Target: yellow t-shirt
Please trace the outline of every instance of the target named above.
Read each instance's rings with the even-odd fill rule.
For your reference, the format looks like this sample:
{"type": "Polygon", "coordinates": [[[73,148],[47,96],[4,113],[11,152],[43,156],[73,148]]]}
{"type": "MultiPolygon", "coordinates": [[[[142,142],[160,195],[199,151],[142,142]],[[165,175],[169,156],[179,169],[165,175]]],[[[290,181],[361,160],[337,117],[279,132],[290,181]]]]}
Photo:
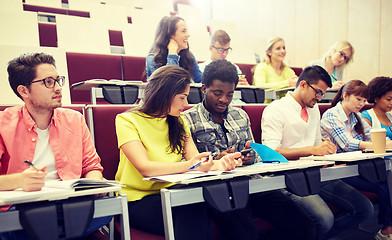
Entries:
{"type": "MultiPolygon", "coordinates": [[[[169,153],[168,150],[169,145],[168,130],[168,125],[165,118],[152,118],[145,114],[137,111],[120,113],[116,118],[116,130],[119,147],[128,142],[136,140],[141,141],[144,146],[151,161],[180,162],[182,158],[182,154],[169,153]]],[[[126,194],[128,201],[133,201],[138,200],[147,195],[153,194],[157,194],[161,188],[165,188],[174,184],[172,184],[143,180],[143,176],[139,172],[131,163],[120,148],[120,160],[115,179],[125,186],[120,192],[126,194]]],[[[182,114],[180,118],[184,124],[186,135],[190,136],[190,130],[182,114]]]]}
{"type": "Polygon", "coordinates": [[[280,76],[275,71],[270,64],[266,63],[261,63],[256,66],[254,73],[254,76],[253,85],[261,87],[267,87],[272,89],[270,90],[281,89],[279,88],[289,87],[288,79],[294,76],[295,76],[295,72],[289,67],[285,66],[280,76]]]}

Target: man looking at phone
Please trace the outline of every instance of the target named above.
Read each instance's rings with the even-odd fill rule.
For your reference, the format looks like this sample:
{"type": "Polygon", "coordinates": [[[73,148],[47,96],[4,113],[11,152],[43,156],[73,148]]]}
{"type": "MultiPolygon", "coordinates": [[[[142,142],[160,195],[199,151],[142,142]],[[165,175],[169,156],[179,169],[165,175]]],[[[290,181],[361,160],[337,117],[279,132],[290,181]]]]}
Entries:
{"type": "MultiPolygon", "coordinates": [[[[199,64],[199,68],[201,72],[204,72],[205,67],[213,61],[219,59],[226,59],[228,55],[228,54],[232,49],[230,46],[231,39],[229,36],[225,31],[221,30],[217,30],[212,36],[211,40],[211,44],[209,47],[210,53],[211,51],[211,58],[204,62],[199,64]]],[[[232,63],[235,67],[239,78],[238,84],[241,85],[250,85],[245,77],[245,76],[240,69],[236,64],[232,63]]]]}
{"type": "MultiPolygon", "coordinates": [[[[193,139],[199,151],[204,152],[208,151],[215,155],[214,159],[218,159],[229,153],[236,151],[241,151],[245,148],[249,147],[247,143],[253,141],[253,136],[251,131],[249,118],[247,114],[240,108],[230,106],[233,96],[235,88],[238,82],[238,76],[234,65],[224,59],[220,59],[212,62],[206,67],[202,77],[202,90],[204,94],[204,100],[189,110],[185,112],[185,117],[190,127],[193,139]]],[[[246,208],[222,213],[212,210],[210,215],[216,223],[222,228],[225,226],[232,226],[223,233],[225,239],[260,239],[254,221],[254,216],[262,217],[272,223],[276,227],[261,238],[264,239],[314,239],[315,235],[315,227],[312,221],[304,211],[279,190],[250,194],[248,204],[246,208]]],[[[249,164],[253,163],[255,156],[254,150],[242,157],[244,164],[249,164]]]]}
{"type": "MultiPolygon", "coordinates": [[[[236,86],[238,82],[238,76],[234,65],[225,59],[220,59],[213,62],[207,66],[203,74],[202,81],[202,91],[204,95],[204,100],[189,110],[185,112],[185,116],[189,124],[195,144],[200,152],[212,152],[214,159],[219,159],[227,154],[249,148],[248,141],[252,142],[254,141],[250,126],[250,121],[248,115],[240,108],[230,106],[236,86]]],[[[242,157],[245,165],[254,163],[256,157],[254,151],[250,151],[249,153],[242,157]]]]}

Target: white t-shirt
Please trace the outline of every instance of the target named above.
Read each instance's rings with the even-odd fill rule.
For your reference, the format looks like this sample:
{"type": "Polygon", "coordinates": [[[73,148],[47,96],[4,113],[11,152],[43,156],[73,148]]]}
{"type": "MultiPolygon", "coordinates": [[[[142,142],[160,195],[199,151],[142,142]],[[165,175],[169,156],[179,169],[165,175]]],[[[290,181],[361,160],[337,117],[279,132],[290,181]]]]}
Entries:
{"type": "Polygon", "coordinates": [[[48,173],[47,175],[47,179],[59,179],[59,177],[57,171],[56,164],[54,156],[53,151],[49,143],[49,128],[42,130],[36,127],[36,131],[38,135],[38,138],[36,147],[32,163],[37,166],[41,167],[43,166],[47,166],[46,172],[48,173]]]}
{"type": "Polygon", "coordinates": [[[312,108],[307,107],[306,109],[308,113],[308,120],[306,123],[301,117],[301,106],[292,96],[292,92],[288,92],[285,97],[269,104],[265,109],[263,113],[261,122],[262,136],[262,143],[273,149],[280,148],[290,149],[288,148],[300,148],[310,146],[314,146],[322,142],[320,127],[320,112],[317,104],[312,108]]]}

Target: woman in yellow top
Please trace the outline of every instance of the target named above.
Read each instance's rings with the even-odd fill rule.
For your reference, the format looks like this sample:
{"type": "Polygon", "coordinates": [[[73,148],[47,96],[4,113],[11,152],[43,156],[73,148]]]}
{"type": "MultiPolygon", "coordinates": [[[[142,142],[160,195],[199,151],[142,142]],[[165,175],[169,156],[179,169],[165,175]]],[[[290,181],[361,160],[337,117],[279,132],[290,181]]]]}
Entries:
{"type": "Polygon", "coordinates": [[[286,50],[285,43],[283,39],[279,37],[273,37],[267,41],[267,44],[264,58],[263,58],[261,63],[254,68],[254,72],[253,85],[261,87],[265,87],[270,88],[274,90],[286,87],[293,87],[296,85],[298,77],[292,69],[284,64],[284,59],[286,55],[286,50]]]}
{"type": "MultiPolygon", "coordinates": [[[[146,87],[144,103],[140,108],[120,114],[116,117],[116,130],[120,152],[120,161],[116,177],[125,186],[121,192],[127,194],[130,222],[132,227],[156,234],[164,235],[164,230],[160,193],[161,188],[169,187],[173,184],[142,180],[147,177],[187,172],[191,167],[202,159],[208,157],[207,161],[202,163],[195,170],[204,171],[215,170],[231,170],[242,163],[239,152],[227,155],[223,159],[213,161],[209,152],[199,153],[192,139],[189,128],[181,113],[188,104],[187,97],[189,93],[191,80],[189,72],[178,66],[163,66],[155,71],[150,77],[146,87]],[[183,157],[187,161],[181,161],[183,157]]],[[[206,208],[203,203],[199,203],[173,208],[173,220],[176,239],[210,239],[210,228],[206,208]]]]}

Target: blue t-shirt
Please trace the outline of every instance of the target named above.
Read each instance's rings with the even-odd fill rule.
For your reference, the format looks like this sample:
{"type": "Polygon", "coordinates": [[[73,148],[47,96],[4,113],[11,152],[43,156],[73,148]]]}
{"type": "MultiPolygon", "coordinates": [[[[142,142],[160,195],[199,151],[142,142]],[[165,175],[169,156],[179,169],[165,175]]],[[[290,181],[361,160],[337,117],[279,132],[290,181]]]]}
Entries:
{"type": "MultiPolygon", "coordinates": [[[[386,126],[380,123],[382,128],[386,129],[387,133],[386,131],[386,136],[390,139],[392,139],[392,133],[391,128],[392,124],[391,126],[386,126]]],[[[368,110],[366,110],[361,113],[363,118],[364,118],[368,119],[372,124],[372,119],[369,113],[368,114],[368,110]]],[[[392,117],[390,114],[391,113],[387,113],[388,118],[391,119],[392,117]]]]}

